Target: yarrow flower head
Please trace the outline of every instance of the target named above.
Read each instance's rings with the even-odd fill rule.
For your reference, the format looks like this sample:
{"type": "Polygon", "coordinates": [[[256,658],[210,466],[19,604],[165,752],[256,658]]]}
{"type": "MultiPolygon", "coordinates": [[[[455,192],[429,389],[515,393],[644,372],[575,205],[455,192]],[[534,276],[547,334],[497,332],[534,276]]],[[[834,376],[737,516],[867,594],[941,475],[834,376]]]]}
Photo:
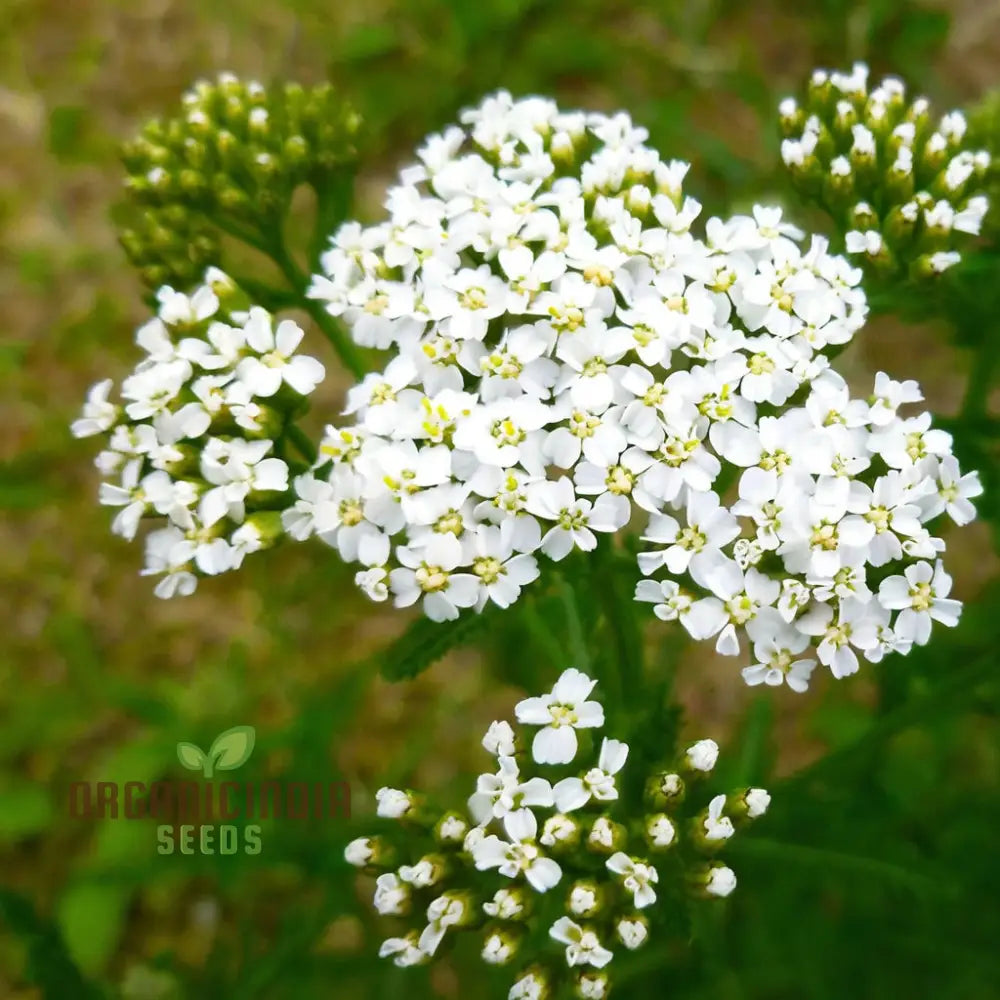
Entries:
{"type": "Polygon", "coordinates": [[[296,353],[303,331],[289,319],[276,323],[265,310],[250,306],[238,288],[221,271],[208,271],[204,283],[189,296],[166,286],[158,293],[158,315],[139,329],[135,339],[145,356],[118,388],[118,400],[113,400],[111,379],[92,387],[80,418],[71,427],[76,436],[104,435],[107,445],[95,462],[105,479],[100,488],[100,502],[117,509],[111,531],[131,541],[143,522],[156,526],[146,536],[146,566],[142,573],[158,576],[155,592],[160,598],[194,592],[198,578],[239,568],[247,554],[272,546],[282,535],[282,511],[290,504],[289,479],[293,466],[307,467],[286,453],[286,433],[325,371],[317,359],[296,353]]]}
{"type": "MultiPolygon", "coordinates": [[[[616,779],[626,766],[629,746],[611,738],[602,739],[595,766],[578,763],[579,756],[592,754],[597,745],[586,730],[603,727],[603,711],[598,701],[588,701],[594,722],[584,729],[585,749],[578,740],[553,763],[548,741],[534,742],[531,754],[514,748],[529,745],[507,722],[493,722],[483,742],[500,770],[480,775],[468,804],[470,817],[463,840],[443,833],[461,819],[453,810],[435,821],[432,812],[414,807],[414,793],[387,788],[377,791],[378,815],[397,824],[380,836],[356,839],[344,850],[347,863],[377,876],[373,902],[380,915],[415,916],[419,923],[401,937],[387,938],[379,952],[399,966],[423,964],[434,959],[446,940],[462,932],[481,936],[480,956],[489,965],[521,964],[508,997],[549,996],[548,989],[567,975],[579,997],[605,996],[614,977],[607,971],[617,956],[642,947],[660,921],[661,893],[669,894],[671,908],[682,898],[706,900],[726,896],[736,887],[735,875],[716,855],[739,828],[765,813],[771,797],[760,787],[714,796],[700,812],[682,790],[699,786],[716,764],[718,745],[702,739],[656,767],[635,797],[631,785],[618,789],[616,779]],[[548,944],[535,953],[525,942],[542,940],[536,930],[546,930],[548,944]],[[418,859],[397,866],[395,857],[418,859]]],[[[524,700],[515,709],[519,724],[543,733],[552,723],[540,707],[564,703],[570,690],[579,700],[591,698],[596,683],[577,669],[565,670],[549,694],[524,700]]]]}
{"type": "Polygon", "coordinates": [[[846,251],[874,273],[926,277],[945,271],[961,259],[958,248],[966,237],[980,233],[989,203],[985,191],[992,161],[988,150],[973,148],[962,111],[951,111],[935,121],[928,100],[922,97],[908,98],[902,81],[891,76],[870,89],[866,64],[856,63],[850,73],[814,71],[803,103],[787,97],[778,108],[783,135],[782,156],[798,189],[828,210],[846,234],[846,251]]]}
{"type": "MultiPolygon", "coordinates": [[[[557,562],[634,523],[645,525],[636,598],[726,655],[743,655],[745,681],[804,691],[818,662],[842,678],[870,660],[926,642],[931,624],[954,625],[959,613],[935,528],[943,514],[961,525],[974,517],[979,478],[958,468],[948,435],[908,408],[922,398],[918,384],[878,373],[870,397],[855,400],[829,360],[863,325],[868,310],[857,269],[765,207],[694,230],[701,206],[681,188],[688,165],[662,159],[627,116],[566,112],[541,97],[516,100],[500,91],[424,144],[387,196],[387,222],[338,228],[308,294],[348,325],[358,344],[392,351],[386,365],[349,390],[343,423],[328,426],[314,458],[293,424],[323,373],[320,363],[297,353],[301,330],[256,308],[219,271],[190,295],[163,286],[158,317],[137,335],[147,355],[113,401],[107,381],[94,386],[75,433],[109,433],[101,500],[120,509],[113,529],[131,538],[145,516],[164,523],[148,536],[147,572],[160,574],[159,596],[191,593],[198,577],[236,567],[249,552],[289,539],[318,538],[358,567],[355,582],[372,599],[420,609],[436,622],[511,604],[541,575],[540,557],[557,562]]],[[[865,70],[814,78],[810,101],[852,120],[849,131],[936,163],[937,146],[959,150],[961,118],[948,115],[931,137],[922,101],[907,108],[900,86],[890,81],[868,94],[865,70]]],[[[532,748],[540,761],[563,765],[575,755],[580,735],[604,723],[580,678],[570,675],[548,696],[518,705],[518,721],[539,727],[532,748]]],[[[229,82],[192,100],[195,116],[245,113],[229,82]]],[[[561,792],[598,800],[615,781],[611,749],[590,778],[561,792]]],[[[527,794],[507,775],[483,791],[497,820],[527,794]]],[[[489,736],[490,752],[514,760],[505,732],[489,736]]],[[[816,109],[805,121],[837,138],[816,109]]],[[[978,166],[952,192],[970,191],[978,166]]],[[[806,113],[785,103],[789,123],[806,113]]]]}
{"type": "Polygon", "coordinates": [[[693,229],[702,207],[681,188],[688,164],[663,160],[627,116],[566,112],[541,97],[515,101],[502,91],[462,116],[462,123],[428,139],[387,196],[388,221],[365,229],[351,222],[337,231],[309,293],[347,324],[359,344],[393,351],[384,371],[366,377],[348,396],[349,425],[330,428],[315,470],[293,483],[305,509],[330,489],[351,494],[352,525],[314,531],[362,566],[356,581],[373,599],[418,605],[434,620],[457,618],[463,608],[508,607],[539,574],[538,554],[558,562],[575,550],[592,551],[600,535],[617,532],[636,514],[707,496],[721,469],[713,435],[722,427],[756,428],[759,414],[784,405],[828,366],[822,350],[848,342],[868,312],[858,272],[817,238],[800,247],[801,233],[774,209],[756,207],[752,216],[708,220],[701,236],[693,229]],[[344,534],[365,539],[364,546],[341,545],[344,534]]]}
{"type": "Polygon", "coordinates": [[[695,639],[714,640],[717,653],[751,658],[742,672],[745,682],[805,691],[818,662],[839,678],[858,672],[861,657],[875,663],[889,652],[905,652],[929,640],[932,621],[952,627],[958,620],[962,604],[950,597],[951,580],[940,558],[946,542],[931,531],[945,516],[962,525],[976,516],[970,500],[983,491],[976,473],[962,474],[951,452],[951,435],[932,428],[929,412],[905,417],[901,409],[923,398],[915,381],[897,382],[880,372],[868,399],[852,400],[843,378],[829,370],[813,381],[802,406],[788,408],[779,416],[761,417],[754,425],[720,424],[713,429],[714,446],[737,480],[738,499],[727,507],[714,492],[692,493],[680,509],[653,515],[643,537],[649,548],[639,554],[639,567],[650,579],[638,582],[635,599],[651,603],[658,618],[679,621],[695,639]]]}

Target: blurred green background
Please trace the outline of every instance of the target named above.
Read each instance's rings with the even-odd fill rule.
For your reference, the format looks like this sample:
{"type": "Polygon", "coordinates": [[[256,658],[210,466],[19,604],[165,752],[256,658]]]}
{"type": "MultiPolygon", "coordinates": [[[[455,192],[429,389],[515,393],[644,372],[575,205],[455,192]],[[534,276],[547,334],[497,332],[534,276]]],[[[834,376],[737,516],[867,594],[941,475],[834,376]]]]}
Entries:
{"type": "MultiPolygon", "coordinates": [[[[969,104],[998,83],[1000,11],[995,3],[848,0],[656,3],[649,0],[201,0],[1,0],[0,5],[0,370],[4,383],[0,466],[0,998],[32,998],[350,998],[389,995],[458,997],[504,995],[508,972],[493,979],[459,959],[418,973],[397,971],[376,959],[377,930],[342,858],[343,843],[365,828],[377,786],[404,782],[461,802],[478,768],[477,738],[491,718],[508,715],[521,683],[547,684],[564,665],[497,617],[475,646],[455,651],[414,681],[391,685],[379,679],[380,650],[405,628],[406,617],[363,601],[330,550],[298,545],[251,560],[244,571],[205,583],[194,598],[161,603],[138,575],[140,550],[108,535],[108,513],[97,506],[92,442],[73,442],[67,430],[91,381],[128,372],[135,360],[131,331],[145,316],[140,289],[116,243],[112,208],[121,191],[116,146],[150,116],[170,113],[191,81],[224,69],[260,79],[336,80],[357,104],[370,128],[357,213],[376,219],[382,191],[418,139],[493,88],[546,93],[571,106],[630,110],[664,155],[694,162],[687,188],[713,212],[746,207],[756,198],[788,202],[773,117],[778,98],[798,90],[812,67],[868,59],[876,72],[897,72],[944,108],[969,104]],[[352,781],[353,820],[267,827],[260,857],[159,857],[148,823],[82,823],[69,819],[64,794],[70,781],[183,778],[173,747],[182,739],[203,745],[234,724],[255,725],[259,743],[245,777],[352,781]]],[[[961,626],[911,657],[868,668],[847,683],[822,679],[806,697],[745,689],[735,667],[653,621],[647,637],[654,663],[674,675],[686,733],[723,743],[726,783],[767,782],[776,792],[772,813],[731,855],[742,885],[730,903],[710,911],[691,944],[649,949],[630,992],[716,1000],[1000,997],[1000,863],[1000,768],[996,535],[982,522],[949,535],[948,565],[968,606],[961,626]]],[[[876,369],[920,379],[932,411],[959,414],[968,375],[999,351],[996,312],[981,306],[988,282],[967,294],[969,314],[922,323],[877,317],[837,364],[860,391],[876,369]]],[[[964,461],[994,479],[997,398],[991,395],[977,435],[958,448],[964,461]]],[[[335,418],[347,380],[332,376],[317,395],[314,424],[335,418]]]]}

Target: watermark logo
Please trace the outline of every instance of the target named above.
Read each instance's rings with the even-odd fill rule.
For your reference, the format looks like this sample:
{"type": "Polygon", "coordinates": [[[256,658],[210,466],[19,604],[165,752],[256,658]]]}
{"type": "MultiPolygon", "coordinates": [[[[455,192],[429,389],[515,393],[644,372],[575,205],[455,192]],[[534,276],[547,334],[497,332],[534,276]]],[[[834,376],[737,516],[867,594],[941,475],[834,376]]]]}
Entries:
{"type": "Polygon", "coordinates": [[[180,741],[177,745],[177,753],[180,763],[189,770],[201,771],[206,781],[212,778],[216,770],[234,770],[245,764],[252,754],[255,743],[255,729],[251,726],[236,726],[225,731],[216,737],[207,754],[194,743],[180,741]]]}
{"type": "Polygon", "coordinates": [[[350,787],[348,782],[260,781],[217,780],[217,772],[232,772],[244,766],[252,755],[257,737],[253,726],[241,725],[226,729],[213,740],[207,752],[193,742],[182,741],[176,744],[177,759],[186,770],[198,772],[198,779],[139,782],[74,782],[69,786],[69,817],[79,820],[156,820],[156,850],[161,854],[261,854],[262,847],[261,820],[297,821],[350,819],[350,787]]]}

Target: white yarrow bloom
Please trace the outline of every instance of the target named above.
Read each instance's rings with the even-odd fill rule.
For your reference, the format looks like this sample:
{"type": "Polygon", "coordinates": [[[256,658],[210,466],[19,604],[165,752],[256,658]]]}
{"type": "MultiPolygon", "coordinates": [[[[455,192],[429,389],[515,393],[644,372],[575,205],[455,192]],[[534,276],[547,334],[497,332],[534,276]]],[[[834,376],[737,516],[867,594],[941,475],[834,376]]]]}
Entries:
{"type": "Polygon", "coordinates": [[[613,953],[602,946],[596,933],[581,926],[565,916],[559,918],[550,928],[550,936],[555,940],[566,945],[566,962],[571,967],[581,965],[591,965],[597,968],[603,968],[613,959],[613,953]]]}
{"type": "Polygon", "coordinates": [[[597,682],[576,669],[565,670],[550,693],[544,696],[525,699],[516,705],[515,712],[519,723],[542,727],[533,737],[532,752],[535,762],[542,764],[565,764],[574,760],[578,747],[575,729],[601,727],[604,723],[603,707],[597,702],[587,700],[597,682]]]}

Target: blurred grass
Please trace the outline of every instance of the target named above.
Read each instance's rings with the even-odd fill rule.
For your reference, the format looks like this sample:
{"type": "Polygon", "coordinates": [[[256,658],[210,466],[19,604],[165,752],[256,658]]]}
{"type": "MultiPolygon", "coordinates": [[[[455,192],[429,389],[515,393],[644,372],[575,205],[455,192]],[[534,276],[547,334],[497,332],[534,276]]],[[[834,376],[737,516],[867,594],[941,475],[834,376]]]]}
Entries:
{"type": "MultiPolygon", "coordinates": [[[[797,88],[813,65],[868,57],[876,70],[898,72],[942,102],[964,102],[996,83],[997,19],[990,5],[820,0],[806,9],[792,2],[463,0],[347,1],[2,0],[0,27],[0,371],[5,389],[0,439],[0,579],[5,600],[0,647],[0,987],[0,997],[62,1000],[84,996],[274,998],[466,995],[453,967],[403,976],[375,960],[376,933],[340,857],[341,846],[363,821],[376,783],[400,781],[442,791],[473,767],[476,733],[516,696],[504,681],[550,676],[564,663],[525,660],[513,626],[495,629],[492,656],[457,652],[415,681],[393,686],[375,678],[370,659],[405,623],[359,598],[332,552],[298,545],[250,562],[246,571],[205,584],[193,599],[161,604],[138,577],[138,550],[109,537],[86,444],[72,441],[67,429],[90,382],[132,367],[132,328],[144,317],[139,288],[116,245],[110,212],[120,185],[115,146],[149,116],[170,111],[191,80],[226,69],[259,78],[334,79],[349,92],[370,122],[369,167],[360,182],[362,216],[376,218],[383,187],[419,137],[492,88],[549,93],[570,105],[629,109],[665,155],[693,160],[690,188],[714,212],[781,195],[771,114],[778,97],[797,88]],[[358,820],[307,829],[267,828],[261,857],[159,858],[147,824],[105,824],[98,830],[69,820],[60,794],[71,780],[145,780],[176,775],[172,746],[180,739],[202,742],[237,722],[258,727],[255,776],[352,780],[358,820]],[[75,965],[94,986],[73,983],[75,965]]],[[[995,831],[1000,815],[994,598],[997,563],[986,527],[977,525],[949,537],[949,562],[960,596],[974,602],[962,627],[924,651],[843,684],[824,683],[804,701],[784,691],[764,702],[742,686],[733,667],[653,625],[647,640],[689,711],[691,731],[732,741],[733,780],[762,780],[796,773],[760,834],[737,859],[742,891],[692,950],[650,950],[634,971],[637,988],[692,998],[994,997],[998,991],[995,831]],[[828,748],[852,747],[824,770],[802,772],[828,748]],[[892,683],[902,689],[903,709],[882,702],[892,683]]],[[[970,362],[943,324],[904,328],[879,320],[844,357],[842,369],[864,389],[876,367],[921,380],[932,410],[955,413],[970,362]]],[[[332,378],[314,408],[317,422],[335,415],[346,381],[332,378]]],[[[483,996],[501,988],[484,978],[483,996]]]]}

